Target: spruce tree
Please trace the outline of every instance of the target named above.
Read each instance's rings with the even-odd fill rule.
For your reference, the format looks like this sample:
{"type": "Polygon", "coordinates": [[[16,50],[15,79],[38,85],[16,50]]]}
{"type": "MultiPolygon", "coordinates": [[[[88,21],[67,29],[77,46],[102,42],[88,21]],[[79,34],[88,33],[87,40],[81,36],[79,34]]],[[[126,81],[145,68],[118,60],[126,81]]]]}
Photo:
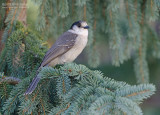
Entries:
{"type": "Polygon", "coordinates": [[[146,99],[155,93],[156,88],[153,84],[149,84],[149,72],[147,56],[160,59],[160,50],[159,52],[160,43],[159,36],[151,25],[159,19],[160,0],[34,0],[34,4],[38,7],[38,16],[36,20],[35,30],[28,25],[26,21],[26,12],[27,8],[26,4],[27,0],[19,0],[13,1],[7,0],[1,0],[0,3],[0,65],[0,114],[9,115],[15,114],[24,115],[22,114],[45,115],[66,115],[70,114],[91,115],[142,115],[143,113],[139,105],[145,99],[146,99]],[[135,74],[139,85],[130,85],[125,82],[116,81],[104,75],[101,71],[89,69],[90,68],[80,64],[70,63],[54,67],[43,67],[39,73],[42,78],[35,91],[30,95],[25,96],[23,95],[35,75],[38,68],[48,48],[44,42],[51,37],[56,38],[69,28],[72,23],[80,19],[87,21],[91,28],[89,31],[89,39],[87,47],[85,51],[88,58],[88,64],[92,67],[96,67],[101,64],[100,55],[98,44],[104,44],[109,45],[111,56],[113,66],[119,66],[129,59],[133,59],[134,61],[135,74]],[[13,4],[14,7],[10,8],[13,4]],[[24,4],[22,9],[22,3],[24,4]]]}

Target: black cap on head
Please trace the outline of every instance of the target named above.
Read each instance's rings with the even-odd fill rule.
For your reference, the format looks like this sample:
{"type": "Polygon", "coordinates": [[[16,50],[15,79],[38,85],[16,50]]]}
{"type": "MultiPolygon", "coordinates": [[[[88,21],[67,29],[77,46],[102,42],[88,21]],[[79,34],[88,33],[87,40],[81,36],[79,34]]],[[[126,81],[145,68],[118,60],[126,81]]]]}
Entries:
{"type": "Polygon", "coordinates": [[[70,28],[70,29],[74,29],[73,28],[75,25],[80,28],[89,29],[89,27],[85,21],[77,21],[75,22],[74,22],[70,28]]]}
{"type": "Polygon", "coordinates": [[[78,25],[76,26],[81,27],[81,22],[83,21],[77,21],[75,22],[74,22],[70,28],[71,29],[72,29],[74,25],[78,25]]]}

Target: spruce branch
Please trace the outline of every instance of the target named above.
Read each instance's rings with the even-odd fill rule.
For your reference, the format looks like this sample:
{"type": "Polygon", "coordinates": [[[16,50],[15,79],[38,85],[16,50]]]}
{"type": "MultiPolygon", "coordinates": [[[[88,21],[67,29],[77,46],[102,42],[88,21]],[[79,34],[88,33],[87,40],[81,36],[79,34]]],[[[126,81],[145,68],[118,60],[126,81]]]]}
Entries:
{"type": "MultiPolygon", "coordinates": [[[[72,63],[70,64],[66,64],[59,69],[60,71],[62,70],[63,75],[69,75],[73,77],[78,80],[78,84],[77,82],[74,87],[70,90],[62,97],[64,101],[63,104],[70,103],[72,104],[66,109],[68,110],[64,111],[60,111],[63,112],[60,114],[71,114],[75,113],[82,114],[101,113],[100,115],[104,113],[109,113],[113,110],[123,112],[129,114],[142,114],[142,112],[138,104],[144,99],[148,98],[150,96],[155,93],[155,88],[153,85],[149,84],[143,84],[136,86],[131,86],[126,83],[122,82],[118,82],[103,76],[99,71],[93,71],[89,69],[88,70],[88,72],[84,72],[85,76],[81,77],[81,79],[77,79],[78,74],[80,74],[77,69],[79,65],[79,69],[80,68],[82,67],[87,69],[86,66],[73,64],[72,63]]],[[[54,107],[50,114],[56,109],[54,107]]],[[[58,85],[58,86],[63,88],[63,84],[62,86],[58,85]]],[[[83,75],[83,71],[81,74],[83,75]]],[[[57,110],[59,107],[58,105],[57,110]]]]}
{"type": "Polygon", "coordinates": [[[22,80],[16,77],[2,77],[4,78],[0,78],[0,84],[1,84],[5,82],[11,85],[16,85],[17,84],[22,80]]]}
{"type": "Polygon", "coordinates": [[[120,95],[120,96],[128,98],[132,100],[141,102],[143,100],[147,98],[151,95],[153,95],[156,90],[154,86],[151,84],[143,84],[136,86],[137,85],[131,86],[129,86],[124,88],[120,88],[120,89],[116,91],[116,95],[120,95]]]}
{"type": "Polygon", "coordinates": [[[127,115],[142,115],[142,110],[140,108],[135,102],[123,97],[117,97],[115,100],[115,107],[119,109],[125,113],[127,113],[127,115]]]}
{"type": "MultiPolygon", "coordinates": [[[[10,77],[0,78],[0,111],[3,114],[51,114],[49,115],[58,114],[81,114],[90,115],[88,114],[127,115],[142,114],[142,111],[139,105],[143,100],[151,96],[155,91],[155,86],[151,84],[147,84],[135,85],[133,86],[123,82],[116,81],[105,76],[99,71],[93,71],[83,65],[78,65],[73,63],[64,65],[59,68],[45,67],[40,71],[41,81],[33,94],[27,97],[23,96],[24,91],[25,91],[34,75],[47,49],[44,45],[41,37],[42,33],[34,34],[32,30],[29,30],[23,27],[21,23],[17,22],[17,18],[23,13],[16,8],[11,8],[9,12],[6,12],[7,18],[5,16],[5,10],[0,10],[1,16],[0,25],[0,29],[3,29],[3,40],[5,46],[0,56],[0,71],[5,71],[7,76],[17,76],[17,78],[10,77]],[[17,80],[20,76],[22,80],[17,80]],[[9,85],[11,84],[17,84],[15,85],[9,85]]],[[[93,50],[98,48],[95,42],[104,41],[100,38],[105,38],[106,44],[110,46],[112,57],[112,61],[114,65],[120,65],[126,60],[131,59],[135,59],[135,71],[138,83],[149,83],[149,70],[147,56],[148,58],[148,50],[153,54],[153,57],[160,58],[159,48],[160,44],[159,35],[151,26],[158,19],[160,6],[160,0],[134,0],[136,1],[129,0],[121,2],[116,0],[108,1],[76,0],[35,0],[35,3],[39,5],[39,14],[36,21],[37,23],[36,29],[42,31],[45,38],[58,38],[58,36],[66,30],[68,30],[68,26],[76,20],[84,19],[91,27],[89,30],[88,50],[87,54],[90,65],[95,66],[99,63],[98,59],[99,59],[98,53],[93,50]],[[71,11],[71,5],[72,7],[72,14],[71,11]]],[[[0,3],[6,2],[5,0],[1,0],[0,3]]]]}
{"type": "MultiPolygon", "coordinates": [[[[145,57],[143,49],[151,50],[153,56],[159,58],[159,50],[157,49],[159,45],[159,39],[151,45],[155,48],[149,48],[151,47],[147,44],[149,42],[148,39],[153,37],[152,34],[155,32],[150,32],[149,28],[146,28],[146,26],[153,26],[153,22],[158,20],[160,4],[159,0],[140,0],[142,1],[134,0],[136,1],[129,0],[121,2],[117,0],[118,1],[107,1],[99,0],[101,1],[93,0],[95,1],[89,0],[59,0],[61,1],[53,0],[39,0],[41,1],[33,0],[38,7],[38,17],[36,20],[36,29],[43,33],[43,37],[48,38],[52,37],[57,38],[63,32],[68,29],[68,26],[76,20],[84,19],[92,28],[89,29],[88,44],[89,47],[87,49],[88,62],[92,67],[96,67],[100,63],[98,47],[98,42],[104,41],[98,38],[109,38],[109,40],[105,40],[111,51],[113,65],[119,66],[119,65],[124,63],[124,61],[132,58],[136,58],[135,65],[135,71],[137,78],[138,83],[148,83],[149,79],[148,61],[145,57]],[[138,51],[140,55],[137,53],[133,53],[138,51]],[[141,73],[141,78],[139,77],[141,73]],[[146,43],[142,43],[145,41],[146,43]]],[[[24,9],[18,8],[12,8],[6,11],[6,17],[5,14],[5,9],[1,10],[0,13],[2,14],[0,22],[0,29],[4,30],[3,37],[3,42],[6,43],[8,38],[11,39],[12,32],[17,31],[17,20],[22,21],[18,18],[23,16],[24,9]]],[[[5,0],[1,0],[1,3],[6,2],[5,0]]],[[[15,3],[15,1],[10,1],[10,3],[15,3]]],[[[0,62],[4,65],[5,61],[0,62]]],[[[5,66],[0,67],[4,70],[5,66]]],[[[154,33],[158,35],[158,31],[154,33]]],[[[0,59],[4,59],[5,55],[0,59]]],[[[159,36],[154,36],[158,39],[159,36]]],[[[11,63],[11,60],[7,61],[11,63]]],[[[19,59],[14,57],[16,60],[19,59]]],[[[149,53],[147,51],[146,55],[149,53]]]]}
{"type": "Polygon", "coordinates": [[[27,84],[29,83],[28,79],[23,80],[12,90],[10,95],[10,99],[6,101],[6,103],[3,108],[4,113],[13,113],[17,106],[19,106],[19,112],[20,114],[25,112],[29,114],[35,113],[40,109],[42,114],[74,114],[76,113],[80,115],[83,114],[97,114],[101,115],[105,113],[106,114],[113,114],[116,112],[129,114],[142,114],[139,104],[145,99],[151,96],[155,91],[154,85],[150,84],[144,84],[132,86],[124,82],[120,82],[116,81],[104,76],[101,72],[96,70],[94,71],[90,69],[83,65],[78,65],[74,63],[70,63],[60,67],[61,68],[44,67],[38,72],[42,77],[42,82],[38,86],[35,92],[30,96],[24,97],[23,93],[27,84]],[[50,85],[53,85],[47,82],[54,82],[55,86],[56,92],[53,97],[48,95],[51,90],[49,90],[50,85]],[[53,108],[53,102],[57,105],[53,108]],[[52,102],[48,101],[53,98],[52,102]],[[17,105],[18,101],[21,105],[17,105]],[[8,111],[8,108],[12,108],[12,109],[8,111]],[[72,81],[74,85],[73,84],[71,88],[72,81]],[[42,101],[42,97],[45,97],[42,101]],[[47,105],[51,105],[50,107],[47,105]]]}

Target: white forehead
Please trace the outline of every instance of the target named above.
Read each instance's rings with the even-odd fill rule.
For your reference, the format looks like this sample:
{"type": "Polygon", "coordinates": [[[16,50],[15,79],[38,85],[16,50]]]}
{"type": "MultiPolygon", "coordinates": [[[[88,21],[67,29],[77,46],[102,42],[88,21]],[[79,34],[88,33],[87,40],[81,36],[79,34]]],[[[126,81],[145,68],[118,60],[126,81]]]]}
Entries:
{"type": "Polygon", "coordinates": [[[87,23],[86,22],[82,22],[81,25],[83,27],[87,26],[87,23]]]}

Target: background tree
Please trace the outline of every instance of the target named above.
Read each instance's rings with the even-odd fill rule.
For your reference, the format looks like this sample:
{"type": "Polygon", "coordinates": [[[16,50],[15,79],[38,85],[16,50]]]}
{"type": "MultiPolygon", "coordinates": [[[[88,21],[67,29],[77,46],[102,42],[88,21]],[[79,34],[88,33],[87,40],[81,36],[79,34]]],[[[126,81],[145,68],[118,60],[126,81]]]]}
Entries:
{"type": "MultiPolygon", "coordinates": [[[[96,67],[101,63],[106,52],[109,52],[110,57],[107,61],[111,59],[113,65],[123,67],[123,62],[130,59],[134,60],[134,67],[135,75],[137,79],[137,83],[149,83],[149,67],[148,62],[153,61],[155,58],[160,59],[159,49],[160,45],[159,35],[156,29],[157,23],[159,19],[159,14],[160,2],[156,0],[93,0],[34,0],[34,4],[37,9],[34,9],[35,15],[38,11],[38,16],[33,16],[32,8],[28,8],[27,23],[26,20],[26,1],[16,0],[18,1],[8,1],[13,7],[8,10],[8,5],[5,9],[1,3],[1,16],[0,25],[3,32],[2,41],[5,46],[1,52],[0,61],[0,71],[6,75],[1,74],[0,90],[1,94],[1,108],[3,105],[2,114],[14,114],[12,113],[27,114],[65,114],[69,113],[74,114],[86,114],[90,113],[109,114],[142,114],[139,104],[141,101],[154,93],[155,89],[153,85],[146,84],[135,86],[131,86],[123,82],[117,82],[104,76],[98,71],[93,71],[82,65],[70,64],[57,68],[44,68],[41,72],[42,80],[37,89],[32,95],[25,97],[23,95],[43,57],[47,49],[44,41],[49,40],[48,38],[56,39],[60,34],[67,30],[74,21],[82,19],[87,21],[91,27],[89,31],[89,39],[88,46],[85,51],[87,56],[89,65],[92,67],[96,67]],[[43,87],[45,82],[48,82],[47,86],[43,87]],[[13,77],[4,77],[7,76],[15,76],[13,77]],[[33,17],[35,18],[35,22],[33,21],[33,17]],[[18,84],[19,85],[13,86],[12,85],[18,84]],[[36,23],[35,26],[32,24],[36,23]]],[[[32,1],[28,1],[30,7],[33,7],[32,1]]],[[[6,1],[2,1],[2,3],[6,3],[6,1]]],[[[129,76],[133,76],[131,73],[129,76]]]]}

